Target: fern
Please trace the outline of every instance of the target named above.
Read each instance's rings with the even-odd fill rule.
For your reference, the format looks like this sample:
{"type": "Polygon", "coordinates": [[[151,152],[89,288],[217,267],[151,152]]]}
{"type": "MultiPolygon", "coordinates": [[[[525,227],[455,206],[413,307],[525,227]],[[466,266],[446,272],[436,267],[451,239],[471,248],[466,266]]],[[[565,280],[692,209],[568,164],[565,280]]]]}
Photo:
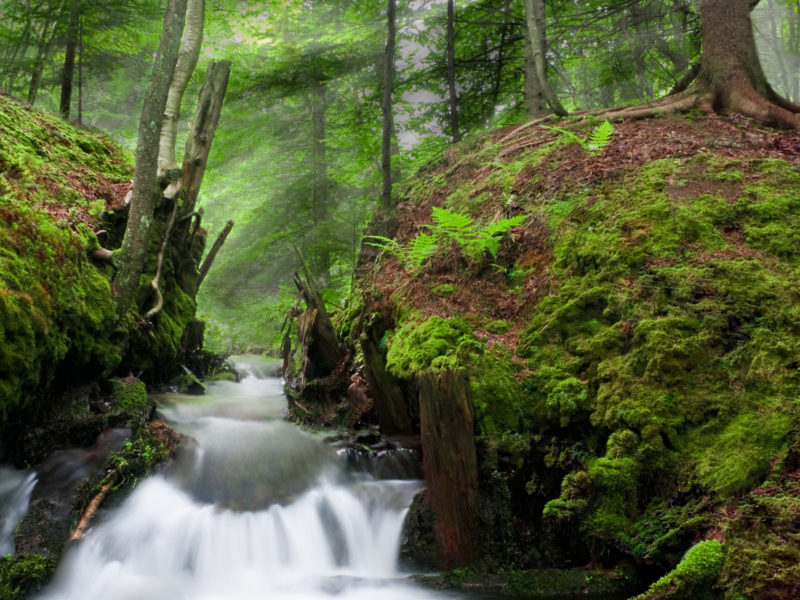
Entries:
{"type": "Polygon", "coordinates": [[[590,133],[583,145],[585,150],[592,154],[599,154],[609,144],[614,133],[614,126],[607,120],[605,120],[590,133]]]}
{"type": "Polygon", "coordinates": [[[367,244],[376,247],[389,253],[399,258],[403,259],[403,249],[397,241],[388,237],[373,235],[368,235],[363,238],[367,244]],[[368,241],[370,239],[375,240],[374,242],[368,241]]]}
{"type": "Polygon", "coordinates": [[[406,259],[409,264],[417,268],[421,267],[425,260],[431,256],[436,250],[437,246],[437,242],[434,236],[427,234],[420,234],[415,238],[411,244],[406,250],[406,259]]]}
{"type": "Polygon", "coordinates": [[[433,207],[432,212],[433,219],[435,224],[432,228],[435,231],[439,231],[456,238],[460,236],[468,234],[473,225],[474,219],[464,214],[453,212],[445,208],[433,207]]]}
{"type": "Polygon", "coordinates": [[[499,250],[501,238],[513,227],[521,225],[529,216],[523,215],[501,219],[483,226],[476,226],[472,217],[442,208],[433,207],[434,224],[427,227],[433,233],[422,233],[407,245],[403,246],[393,239],[381,236],[364,236],[365,243],[379,248],[398,258],[406,269],[419,269],[436,251],[454,240],[470,260],[480,261],[487,252],[495,259],[499,250]]]}
{"type": "Polygon", "coordinates": [[[557,132],[570,143],[577,143],[588,153],[594,155],[600,154],[605,147],[609,144],[615,130],[613,125],[607,119],[599,125],[584,139],[581,138],[574,133],[568,130],[551,126],[541,125],[542,128],[557,132]]]}

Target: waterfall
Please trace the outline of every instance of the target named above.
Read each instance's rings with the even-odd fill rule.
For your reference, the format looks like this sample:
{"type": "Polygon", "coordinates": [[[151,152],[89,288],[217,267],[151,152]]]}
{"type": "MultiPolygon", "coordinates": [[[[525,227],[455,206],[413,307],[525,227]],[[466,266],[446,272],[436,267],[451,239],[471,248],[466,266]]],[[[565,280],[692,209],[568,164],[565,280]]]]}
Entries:
{"type": "Polygon", "coordinates": [[[36,482],[36,477],[34,473],[27,473],[0,466],[0,556],[14,553],[14,530],[18,524],[27,513],[30,497],[36,482]]]}
{"type": "Polygon", "coordinates": [[[413,497],[423,484],[417,480],[379,480],[347,468],[345,457],[321,439],[281,420],[286,403],[276,379],[259,379],[250,375],[240,385],[227,382],[209,385],[206,397],[160,397],[161,414],[191,439],[167,471],[140,482],[126,501],[111,513],[68,552],[53,583],[39,599],[46,600],[252,600],[309,599],[337,595],[356,600],[431,598],[434,594],[405,583],[397,569],[397,555],[403,519],[413,497]]]}

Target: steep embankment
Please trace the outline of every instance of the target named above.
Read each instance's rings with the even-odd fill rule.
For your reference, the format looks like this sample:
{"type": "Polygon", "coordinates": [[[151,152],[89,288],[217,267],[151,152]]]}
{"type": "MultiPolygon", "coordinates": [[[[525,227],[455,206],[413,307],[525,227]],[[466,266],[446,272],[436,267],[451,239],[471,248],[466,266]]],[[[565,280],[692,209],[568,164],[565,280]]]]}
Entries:
{"type": "MultiPolygon", "coordinates": [[[[65,445],[91,444],[111,412],[121,409],[118,391],[136,379],[115,379],[134,373],[150,384],[175,375],[175,358],[198,344],[190,335],[202,329],[189,327],[195,313],[196,263],[203,249],[204,231],[191,235],[191,252],[172,250],[166,254],[161,279],[165,308],[147,324],[137,314],[153,305],[151,284],[164,231],[154,227],[150,256],[134,308],[118,323],[115,318],[111,285],[115,266],[95,251],[101,246],[112,251],[121,244],[128,208],[125,202],[132,174],[132,156],[100,133],[70,125],[42,111],[31,110],[9,97],[0,95],[0,433],[7,460],[34,465],[47,451],[65,445]],[[79,421],[90,421],[94,424],[76,438],[71,432],[79,421]]],[[[172,209],[162,205],[157,216],[172,209]]]]}
{"type": "MultiPolygon", "coordinates": [[[[742,592],[753,598],[786,598],[800,595],[798,526],[800,522],[798,410],[800,379],[800,136],[760,128],[737,118],[672,116],[654,120],[618,123],[609,145],[594,153],[565,134],[535,126],[511,128],[462,143],[401,187],[396,219],[377,248],[364,247],[360,285],[343,328],[362,353],[375,404],[398,402],[392,388],[404,391],[409,406],[399,407],[417,424],[420,409],[425,446],[424,399],[431,371],[464,373],[469,378],[477,459],[477,497],[466,504],[474,518],[475,563],[491,567],[578,566],[591,562],[611,566],[630,559],[657,572],[670,570],[695,541],[708,539],[648,597],[701,597],[742,592]],[[521,215],[528,218],[504,236],[486,225],[521,215]],[[489,237],[502,240],[494,258],[489,237]]],[[[445,379],[439,379],[439,406],[449,398],[445,379]]],[[[443,478],[469,496],[470,482],[443,478]]],[[[454,434],[447,423],[439,423],[444,446],[454,434]]],[[[443,494],[426,466],[431,494],[443,494]]],[[[438,530],[440,550],[454,533],[438,530]]],[[[471,468],[461,452],[455,470],[471,468]]],[[[588,123],[576,131],[582,136],[592,130],[588,123]]],[[[449,521],[438,514],[440,530],[449,521]]]]}
{"type": "Polygon", "coordinates": [[[0,407],[5,417],[25,404],[35,402],[57,377],[79,378],[84,370],[106,372],[119,362],[121,353],[107,333],[114,316],[109,279],[109,268],[91,262],[88,254],[99,245],[93,231],[100,230],[103,211],[122,207],[132,174],[131,155],[100,135],[71,126],[43,112],[28,110],[8,97],[0,96],[0,340],[0,407]]]}

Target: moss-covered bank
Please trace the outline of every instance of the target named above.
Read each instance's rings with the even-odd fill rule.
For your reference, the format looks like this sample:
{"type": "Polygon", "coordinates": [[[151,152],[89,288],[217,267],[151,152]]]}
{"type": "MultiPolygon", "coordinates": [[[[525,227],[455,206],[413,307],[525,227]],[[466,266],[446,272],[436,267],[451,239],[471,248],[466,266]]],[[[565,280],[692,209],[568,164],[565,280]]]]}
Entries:
{"type": "MultiPolygon", "coordinates": [[[[136,306],[121,322],[115,323],[111,284],[115,269],[111,264],[95,260],[92,253],[101,245],[112,251],[120,245],[127,213],[125,198],[132,175],[132,156],[100,133],[71,125],[45,112],[29,109],[9,97],[0,94],[0,427],[3,449],[17,463],[34,461],[37,456],[17,456],[24,432],[100,412],[116,391],[112,376],[125,377],[137,372],[148,384],[156,384],[177,374],[176,358],[196,348],[202,337],[202,327],[192,326],[196,305],[196,264],[203,250],[204,232],[192,236],[193,246],[189,253],[169,248],[160,279],[165,308],[147,325],[137,316],[154,304],[150,282],[154,273],[163,230],[155,226],[150,263],[146,268],[136,306]],[[81,389],[82,402],[69,391],[81,389]]],[[[169,213],[170,207],[162,206],[156,216],[169,213]]]]}
{"type": "MultiPolygon", "coordinates": [[[[458,144],[441,160],[402,185],[394,226],[399,246],[411,250],[434,205],[475,219],[475,228],[515,215],[528,215],[523,225],[503,236],[496,257],[470,255],[449,238],[419,263],[402,262],[403,254],[364,249],[360,287],[343,322],[343,337],[355,343],[367,332],[378,339],[389,374],[412,396],[418,374],[431,369],[458,369],[470,376],[480,474],[477,531],[482,566],[553,567],[633,561],[658,573],[670,572],[696,540],[713,539],[715,571],[694,587],[685,582],[688,566],[680,567],[646,597],[770,597],[770,580],[780,572],[782,590],[800,584],[800,575],[787,567],[800,548],[793,530],[797,489],[785,484],[776,495],[752,494],[768,477],[781,477],[781,462],[795,442],[800,394],[800,137],[718,117],[672,116],[654,120],[617,124],[611,144],[595,156],[550,130],[528,127],[505,130],[458,144]],[[755,533],[746,533],[747,515],[772,514],[770,531],[785,543],[780,557],[755,533]],[[754,566],[771,560],[770,574],[754,566]]],[[[696,549],[680,565],[694,565],[696,549]]]]}

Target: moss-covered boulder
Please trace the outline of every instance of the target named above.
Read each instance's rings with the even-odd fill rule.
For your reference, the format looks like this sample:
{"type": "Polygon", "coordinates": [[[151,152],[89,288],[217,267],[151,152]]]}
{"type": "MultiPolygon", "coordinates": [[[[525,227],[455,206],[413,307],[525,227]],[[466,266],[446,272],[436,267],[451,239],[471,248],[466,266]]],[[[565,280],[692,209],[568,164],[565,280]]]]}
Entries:
{"type": "MultiPolygon", "coordinates": [[[[745,520],[723,518],[723,507],[792,522],[798,491],[785,485],[775,497],[758,494],[739,509],[739,498],[759,488],[794,444],[800,421],[800,242],[800,159],[784,149],[800,143],[798,135],[717,117],[669,116],[655,120],[617,123],[611,143],[600,153],[590,154],[552,130],[529,126],[497,132],[456,145],[446,157],[400,186],[395,253],[385,252],[362,277],[357,303],[366,315],[392,315],[386,333],[389,374],[406,379],[436,364],[467,371],[471,380],[482,491],[504,488],[513,527],[488,528],[479,538],[488,554],[503,546],[506,560],[521,566],[562,566],[633,561],[660,574],[671,572],[695,541],[729,526],[736,535],[698,546],[725,555],[726,567],[703,581],[725,593],[759,589],[755,579],[772,576],[734,556],[745,556],[756,566],[778,549],[746,533],[745,520]],[[451,243],[410,269],[400,259],[432,217],[433,206],[470,217],[478,230],[516,214],[529,217],[503,234],[494,257],[469,255],[451,243]],[[446,283],[453,294],[436,293],[446,283]]],[[[658,590],[688,589],[688,562],[658,590]]],[[[781,591],[800,584],[800,575],[781,570],[781,591]]],[[[784,553],[794,556],[800,545],[789,533],[782,534],[784,553]]]]}

